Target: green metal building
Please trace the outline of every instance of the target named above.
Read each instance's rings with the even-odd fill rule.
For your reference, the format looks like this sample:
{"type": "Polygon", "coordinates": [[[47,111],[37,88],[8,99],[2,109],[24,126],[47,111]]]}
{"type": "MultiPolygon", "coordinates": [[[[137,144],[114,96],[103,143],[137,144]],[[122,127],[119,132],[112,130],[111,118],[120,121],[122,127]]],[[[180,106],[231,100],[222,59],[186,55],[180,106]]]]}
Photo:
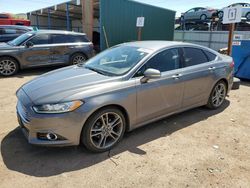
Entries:
{"type": "Polygon", "coordinates": [[[120,43],[138,40],[138,28],[136,27],[136,23],[137,17],[145,17],[144,27],[142,29],[141,40],[173,40],[174,30],[175,15],[175,11],[170,10],[159,7],[149,5],[130,0],[100,0],[100,38],[100,45],[102,50],[106,48],[120,43]]]}

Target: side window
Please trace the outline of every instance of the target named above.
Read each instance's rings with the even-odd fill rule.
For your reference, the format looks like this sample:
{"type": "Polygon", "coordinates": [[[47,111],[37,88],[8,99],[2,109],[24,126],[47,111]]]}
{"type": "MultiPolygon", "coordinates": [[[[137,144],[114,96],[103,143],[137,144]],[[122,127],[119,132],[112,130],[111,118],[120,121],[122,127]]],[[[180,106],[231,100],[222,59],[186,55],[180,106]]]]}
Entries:
{"type": "Polygon", "coordinates": [[[5,29],[5,34],[16,34],[17,33],[16,29],[8,28],[5,29]]]}
{"type": "Polygon", "coordinates": [[[64,35],[60,34],[53,34],[52,37],[52,44],[65,43],[69,42],[68,41],[68,38],[64,35]]]}
{"type": "Polygon", "coordinates": [[[27,30],[22,29],[18,29],[16,30],[17,34],[22,34],[28,32],[27,30]]]}
{"type": "Polygon", "coordinates": [[[145,65],[137,72],[136,76],[142,76],[145,70],[151,68],[159,70],[161,72],[169,71],[172,70],[180,68],[180,58],[179,53],[177,48],[173,49],[169,49],[164,51],[157,54],[147,61],[145,65]]]}
{"type": "Polygon", "coordinates": [[[190,10],[186,12],[189,13],[195,12],[195,9],[190,9],[190,10]]]}
{"type": "Polygon", "coordinates": [[[217,56],[214,54],[208,51],[204,50],[203,50],[207,57],[208,57],[209,61],[211,61],[215,60],[217,56]]]}
{"type": "Polygon", "coordinates": [[[73,41],[74,42],[90,42],[86,36],[84,35],[72,35],[73,41]]]}
{"type": "Polygon", "coordinates": [[[183,48],[184,56],[184,66],[187,67],[200,64],[207,62],[208,62],[208,60],[206,56],[201,49],[196,48],[192,48],[186,47],[187,48],[183,48]]]}
{"type": "Polygon", "coordinates": [[[49,42],[49,35],[45,34],[39,34],[41,35],[37,35],[30,40],[29,41],[33,43],[35,45],[39,45],[48,44],[49,42]]]}

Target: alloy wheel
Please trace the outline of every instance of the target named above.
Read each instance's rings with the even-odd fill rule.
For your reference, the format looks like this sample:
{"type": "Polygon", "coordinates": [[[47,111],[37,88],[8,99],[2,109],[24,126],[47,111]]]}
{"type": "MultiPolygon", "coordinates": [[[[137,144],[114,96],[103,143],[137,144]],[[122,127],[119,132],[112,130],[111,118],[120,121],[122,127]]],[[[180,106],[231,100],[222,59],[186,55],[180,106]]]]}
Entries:
{"type": "Polygon", "coordinates": [[[72,63],[73,65],[80,64],[84,63],[86,60],[86,58],[82,55],[78,55],[76,56],[75,56],[72,63]]]}
{"type": "Polygon", "coordinates": [[[96,148],[101,149],[105,149],[110,147],[116,143],[118,141],[122,134],[123,130],[123,126],[124,126],[121,116],[116,113],[112,112],[107,112],[109,113],[105,113],[98,117],[94,123],[91,128],[90,135],[90,139],[92,143],[96,148]]]}
{"type": "Polygon", "coordinates": [[[15,62],[11,60],[7,59],[5,60],[0,61],[0,74],[6,76],[12,75],[16,70],[17,68],[15,62]]]}
{"type": "Polygon", "coordinates": [[[226,88],[224,84],[222,83],[221,83],[217,85],[216,86],[214,89],[212,96],[212,102],[215,107],[219,107],[223,102],[226,96],[226,88]]]}

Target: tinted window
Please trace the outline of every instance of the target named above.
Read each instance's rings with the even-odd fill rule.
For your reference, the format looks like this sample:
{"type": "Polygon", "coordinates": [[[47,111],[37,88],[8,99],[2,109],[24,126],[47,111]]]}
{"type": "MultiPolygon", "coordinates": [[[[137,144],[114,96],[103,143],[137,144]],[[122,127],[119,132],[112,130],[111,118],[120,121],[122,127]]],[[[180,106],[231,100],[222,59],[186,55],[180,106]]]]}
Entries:
{"type": "Polygon", "coordinates": [[[6,19],[10,17],[9,16],[5,14],[0,14],[0,18],[6,19]]]}
{"type": "Polygon", "coordinates": [[[162,52],[161,52],[153,57],[147,62],[145,66],[146,69],[151,68],[159,70],[161,72],[169,71],[172,70],[180,68],[180,60],[179,56],[178,49],[168,49],[170,50],[166,50],[162,52]]]}
{"type": "Polygon", "coordinates": [[[5,34],[16,34],[17,33],[16,29],[8,28],[5,29],[5,34]]]}
{"type": "Polygon", "coordinates": [[[52,43],[56,44],[57,43],[69,43],[84,42],[89,42],[89,41],[85,35],[70,35],[54,34],[56,35],[52,35],[52,43]]]}
{"type": "Polygon", "coordinates": [[[217,56],[214,54],[208,51],[204,50],[204,52],[207,56],[209,60],[210,61],[211,61],[215,60],[217,56]]]}
{"type": "Polygon", "coordinates": [[[35,45],[37,45],[48,44],[49,42],[49,36],[46,34],[41,34],[39,35],[38,35],[32,38],[30,41],[31,42],[35,45]]]}
{"type": "Polygon", "coordinates": [[[186,67],[196,65],[203,63],[208,62],[208,59],[207,58],[201,49],[195,48],[184,48],[184,64],[186,67]]]}

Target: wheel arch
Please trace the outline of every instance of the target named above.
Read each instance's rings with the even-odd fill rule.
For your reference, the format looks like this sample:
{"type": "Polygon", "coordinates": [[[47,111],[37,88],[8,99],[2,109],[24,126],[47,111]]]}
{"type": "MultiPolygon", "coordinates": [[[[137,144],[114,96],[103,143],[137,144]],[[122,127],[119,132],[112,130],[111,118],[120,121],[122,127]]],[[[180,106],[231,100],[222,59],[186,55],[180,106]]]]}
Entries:
{"type": "Polygon", "coordinates": [[[6,57],[14,59],[17,63],[20,69],[22,68],[22,67],[19,60],[15,57],[11,55],[0,55],[0,58],[6,57]]]}

